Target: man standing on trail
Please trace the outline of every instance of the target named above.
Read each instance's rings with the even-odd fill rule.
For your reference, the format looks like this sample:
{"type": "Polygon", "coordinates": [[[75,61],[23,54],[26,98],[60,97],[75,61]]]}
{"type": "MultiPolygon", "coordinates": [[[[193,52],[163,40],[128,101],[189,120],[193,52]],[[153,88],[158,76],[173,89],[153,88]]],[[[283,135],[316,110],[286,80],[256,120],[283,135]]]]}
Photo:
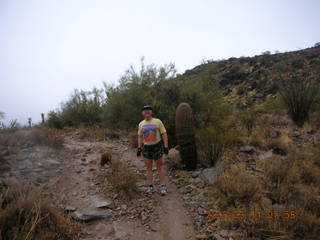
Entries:
{"type": "Polygon", "coordinates": [[[153,174],[152,170],[153,160],[155,160],[156,166],[159,174],[160,182],[160,193],[163,197],[167,192],[165,183],[166,177],[165,170],[163,164],[163,152],[166,156],[168,153],[168,139],[165,127],[160,119],[154,118],[152,116],[152,107],[147,105],[142,108],[142,113],[144,120],[139,123],[138,132],[138,145],[137,156],[141,156],[141,152],[147,169],[147,181],[148,187],[146,191],[147,194],[152,194],[155,190],[153,183],[153,174]]]}

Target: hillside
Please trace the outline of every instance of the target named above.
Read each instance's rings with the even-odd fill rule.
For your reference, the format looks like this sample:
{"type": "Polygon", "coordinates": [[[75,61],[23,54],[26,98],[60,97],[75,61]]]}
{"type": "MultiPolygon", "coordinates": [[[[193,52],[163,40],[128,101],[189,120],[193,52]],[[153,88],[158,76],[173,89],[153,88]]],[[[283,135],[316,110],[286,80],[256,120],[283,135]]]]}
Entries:
{"type": "Polygon", "coordinates": [[[195,79],[201,78],[205,75],[209,75],[209,79],[215,79],[219,81],[221,89],[228,100],[246,105],[250,105],[264,101],[269,96],[276,95],[278,91],[279,81],[282,80],[286,81],[292,77],[307,77],[320,83],[320,47],[313,47],[297,51],[283,53],[271,54],[267,52],[261,55],[252,57],[231,58],[227,60],[217,61],[208,61],[208,63],[197,66],[191,70],[187,70],[184,74],[178,77],[182,82],[195,79]]]}

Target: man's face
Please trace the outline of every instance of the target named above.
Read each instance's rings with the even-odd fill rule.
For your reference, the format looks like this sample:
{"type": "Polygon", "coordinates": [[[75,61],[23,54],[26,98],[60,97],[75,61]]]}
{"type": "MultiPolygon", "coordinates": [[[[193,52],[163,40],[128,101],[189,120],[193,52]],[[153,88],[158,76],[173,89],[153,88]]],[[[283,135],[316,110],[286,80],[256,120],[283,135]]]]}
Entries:
{"type": "Polygon", "coordinates": [[[144,118],[147,118],[152,116],[152,110],[148,109],[146,109],[142,111],[142,114],[144,118]]]}

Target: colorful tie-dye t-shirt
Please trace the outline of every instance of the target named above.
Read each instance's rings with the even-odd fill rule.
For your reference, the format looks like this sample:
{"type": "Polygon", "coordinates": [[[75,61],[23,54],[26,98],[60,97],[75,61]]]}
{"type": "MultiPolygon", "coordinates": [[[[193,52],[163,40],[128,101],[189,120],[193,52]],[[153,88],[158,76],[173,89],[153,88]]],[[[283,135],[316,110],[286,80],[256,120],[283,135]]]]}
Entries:
{"type": "Polygon", "coordinates": [[[144,120],[139,123],[138,135],[141,136],[142,134],[143,138],[143,143],[149,145],[159,143],[157,142],[161,141],[161,134],[165,133],[167,131],[166,130],[161,120],[160,120],[156,118],[153,118],[149,121],[144,120]]]}

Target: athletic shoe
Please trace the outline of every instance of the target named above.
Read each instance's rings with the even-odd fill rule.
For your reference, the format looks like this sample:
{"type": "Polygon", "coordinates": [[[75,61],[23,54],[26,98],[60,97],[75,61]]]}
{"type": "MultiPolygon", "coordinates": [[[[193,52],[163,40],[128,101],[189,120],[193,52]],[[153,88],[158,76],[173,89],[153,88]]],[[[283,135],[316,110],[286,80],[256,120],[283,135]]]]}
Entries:
{"type": "Polygon", "coordinates": [[[165,184],[161,184],[163,185],[160,185],[160,195],[163,196],[167,194],[167,189],[165,184]]]}
{"type": "Polygon", "coordinates": [[[147,194],[151,194],[155,192],[154,186],[153,185],[149,185],[146,190],[145,193],[147,194]]]}

